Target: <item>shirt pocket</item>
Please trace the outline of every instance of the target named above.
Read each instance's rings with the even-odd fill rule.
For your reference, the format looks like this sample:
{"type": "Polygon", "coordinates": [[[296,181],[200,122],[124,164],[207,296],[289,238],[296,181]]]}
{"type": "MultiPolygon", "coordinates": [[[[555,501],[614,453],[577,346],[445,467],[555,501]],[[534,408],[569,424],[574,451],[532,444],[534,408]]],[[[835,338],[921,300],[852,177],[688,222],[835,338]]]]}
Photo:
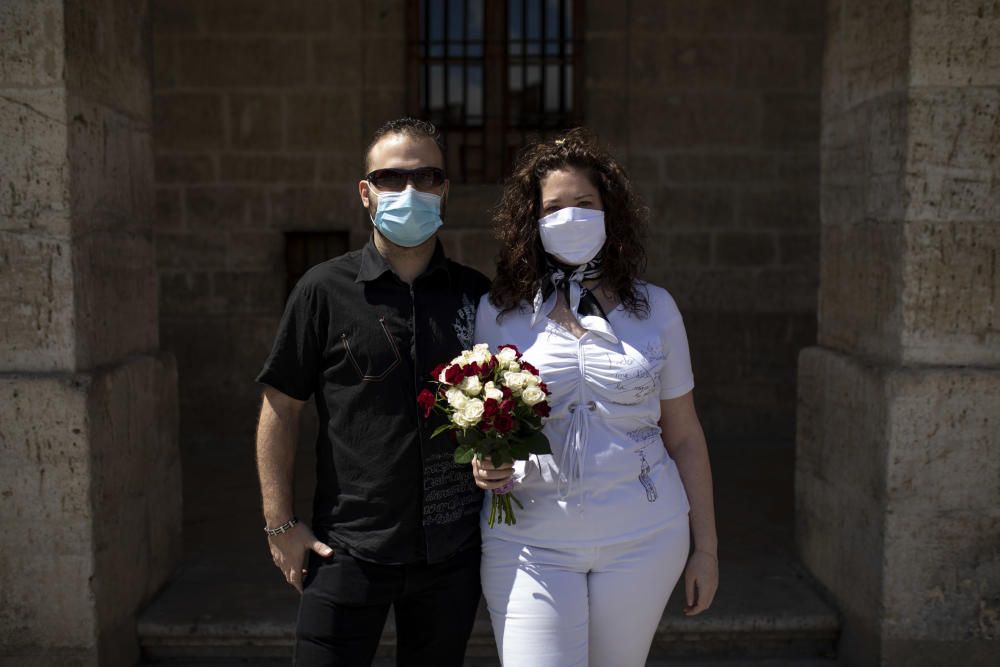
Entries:
{"type": "Polygon", "coordinates": [[[341,343],[348,364],[361,382],[379,382],[387,378],[402,361],[398,346],[388,329],[383,315],[378,321],[378,326],[371,335],[356,333],[350,335],[346,332],[341,334],[341,343]]]}

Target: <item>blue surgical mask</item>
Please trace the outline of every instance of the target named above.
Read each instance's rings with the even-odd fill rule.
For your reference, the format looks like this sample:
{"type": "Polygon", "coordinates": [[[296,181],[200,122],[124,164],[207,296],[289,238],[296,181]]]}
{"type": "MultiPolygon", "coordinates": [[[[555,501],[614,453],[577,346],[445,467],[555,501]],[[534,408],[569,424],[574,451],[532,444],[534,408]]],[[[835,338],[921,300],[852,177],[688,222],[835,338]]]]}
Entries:
{"type": "Polygon", "coordinates": [[[440,214],[441,196],[432,193],[422,192],[409,187],[400,192],[376,192],[378,199],[377,209],[372,221],[381,234],[394,244],[405,247],[415,247],[427,241],[443,224],[440,214]]]}

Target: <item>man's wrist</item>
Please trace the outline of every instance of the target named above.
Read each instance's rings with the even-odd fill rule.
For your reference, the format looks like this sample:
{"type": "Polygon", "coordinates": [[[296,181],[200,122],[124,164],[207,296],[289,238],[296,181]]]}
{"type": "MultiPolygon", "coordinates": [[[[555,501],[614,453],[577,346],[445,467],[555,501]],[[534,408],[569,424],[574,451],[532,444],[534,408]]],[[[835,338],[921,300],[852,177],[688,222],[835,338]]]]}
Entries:
{"type": "Polygon", "coordinates": [[[298,523],[298,518],[294,516],[279,525],[266,524],[264,528],[265,533],[270,536],[274,536],[282,534],[288,531],[298,523]]]}

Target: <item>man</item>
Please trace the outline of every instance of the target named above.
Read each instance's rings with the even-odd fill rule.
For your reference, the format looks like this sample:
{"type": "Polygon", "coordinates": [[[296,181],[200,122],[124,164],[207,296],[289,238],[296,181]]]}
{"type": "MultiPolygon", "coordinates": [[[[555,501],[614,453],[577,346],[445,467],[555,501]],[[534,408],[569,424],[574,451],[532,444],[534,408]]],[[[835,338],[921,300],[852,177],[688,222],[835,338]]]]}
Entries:
{"type": "Polygon", "coordinates": [[[296,632],[295,663],[299,665],[370,665],[391,604],[395,608],[398,665],[461,666],[480,595],[478,511],[483,500],[468,468],[453,463],[453,446],[446,437],[430,438],[432,427],[418,414],[417,393],[430,379],[430,370],[472,346],[476,304],[489,285],[483,274],[447,260],[437,236],[449,192],[440,137],[432,124],[405,118],[380,127],[367,151],[365,178],[359,182],[359,195],[375,227],[366,247],[325,262],[309,270],[292,291],[271,352],[257,380],[265,385],[257,438],[257,457],[267,534],[273,558],[289,583],[302,593],[296,632]],[[292,473],[300,410],[314,393],[320,426],[317,444],[317,481],[311,529],[292,516],[292,473]]]}

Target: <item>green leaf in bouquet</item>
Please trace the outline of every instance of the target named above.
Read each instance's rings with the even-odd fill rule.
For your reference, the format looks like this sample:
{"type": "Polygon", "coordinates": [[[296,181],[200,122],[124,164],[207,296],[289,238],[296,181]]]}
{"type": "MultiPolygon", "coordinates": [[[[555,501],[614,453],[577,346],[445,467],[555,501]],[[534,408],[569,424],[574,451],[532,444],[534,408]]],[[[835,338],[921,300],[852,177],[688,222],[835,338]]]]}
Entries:
{"type": "MultiPolygon", "coordinates": [[[[548,440],[542,431],[535,431],[520,439],[527,448],[529,454],[551,454],[551,448],[548,440]]],[[[527,456],[522,457],[527,459],[527,456]]]]}
{"type": "Polygon", "coordinates": [[[475,455],[475,450],[470,447],[459,445],[454,452],[454,462],[460,464],[466,464],[471,462],[475,455]]]}
{"type": "Polygon", "coordinates": [[[436,437],[445,431],[454,428],[451,423],[447,423],[439,426],[432,432],[431,439],[436,437]]]}
{"type": "Polygon", "coordinates": [[[478,449],[481,442],[485,437],[478,429],[470,428],[458,432],[457,439],[458,443],[463,446],[478,449]]]}

